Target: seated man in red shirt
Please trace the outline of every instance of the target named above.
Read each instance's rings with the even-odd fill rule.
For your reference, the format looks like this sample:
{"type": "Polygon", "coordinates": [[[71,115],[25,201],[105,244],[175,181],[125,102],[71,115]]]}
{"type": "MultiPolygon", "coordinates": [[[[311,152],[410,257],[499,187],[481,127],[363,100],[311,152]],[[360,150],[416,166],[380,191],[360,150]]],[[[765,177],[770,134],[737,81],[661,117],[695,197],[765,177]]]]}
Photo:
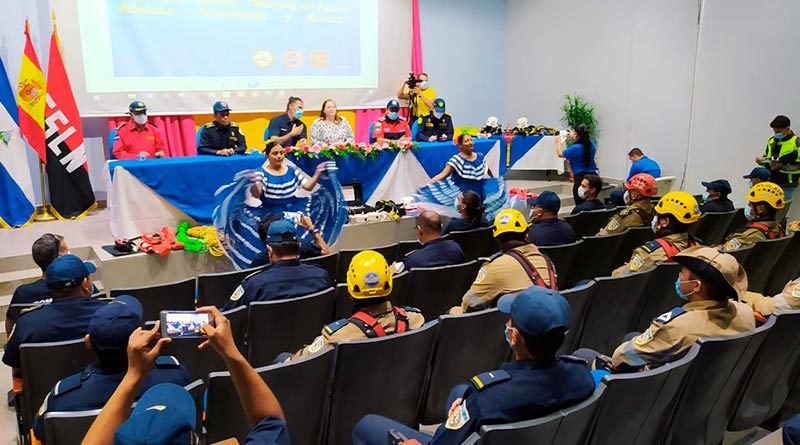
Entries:
{"type": "Polygon", "coordinates": [[[113,153],[115,158],[119,159],[154,158],[170,157],[169,149],[166,144],[166,138],[161,130],[147,120],[146,105],[141,101],[133,101],[129,107],[129,113],[131,120],[118,126],[116,136],[113,143],[113,153]]]}
{"type": "Polygon", "coordinates": [[[391,140],[411,139],[411,131],[407,120],[399,115],[400,105],[397,99],[392,99],[387,103],[385,115],[374,123],[371,139],[381,143],[387,142],[391,140]]]}

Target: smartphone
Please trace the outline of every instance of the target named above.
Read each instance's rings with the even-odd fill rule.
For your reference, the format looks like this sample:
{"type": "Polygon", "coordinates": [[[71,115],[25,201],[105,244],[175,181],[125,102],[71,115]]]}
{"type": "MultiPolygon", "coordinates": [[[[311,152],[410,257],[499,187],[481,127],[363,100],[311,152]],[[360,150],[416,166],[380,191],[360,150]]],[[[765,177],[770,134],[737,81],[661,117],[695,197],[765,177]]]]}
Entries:
{"type": "Polygon", "coordinates": [[[179,338],[192,338],[205,337],[204,326],[209,323],[209,314],[192,311],[161,311],[160,316],[162,337],[179,338]]]}
{"type": "Polygon", "coordinates": [[[401,445],[409,439],[406,436],[400,432],[394,429],[390,429],[388,433],[388,445],[401,445]]]}
{"type": "Polygon", "coordinates": [[[300,213],[298,212],[292,212],[284,211],[283,214],[283,218],[297,225],[300,221],[300,213]]]}

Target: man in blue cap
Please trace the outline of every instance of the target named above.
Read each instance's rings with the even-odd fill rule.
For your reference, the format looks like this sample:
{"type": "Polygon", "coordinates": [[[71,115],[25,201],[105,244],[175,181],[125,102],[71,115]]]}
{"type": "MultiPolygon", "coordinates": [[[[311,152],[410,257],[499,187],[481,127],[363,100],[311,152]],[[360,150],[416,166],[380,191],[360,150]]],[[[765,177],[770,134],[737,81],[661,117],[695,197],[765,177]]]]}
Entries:
{"type": "Polygon", "coordinates": [[[156,158],[169,157],[170,153],[164,133],[155,125],[148,121],[146,105],[141,101],[134,101],[129,106],[130,121],[119,124],[113,143],[113,154],[116,159],[156,158]]]}
{"type": "MultiPolygon", "coordinates": [[[[162,346],[172,339],[159,337],[159,322],[149,331],[138,329],[131,335],[128,344],[128,371],[117,389],[105,405],[84,438],[82,443],[95,444],[113,443],[118,445],[155,444],[179,444],[188,445],[199,442],[194,435],[197,425],[197,408],[192,398],[184,388],[170,383],[157,384],[145,392],[131,413],[131,408],[141,385],[155,365],[162,346]]],[[[200,349],[212,348],[224,361],[240,399],[245,414],[253,427],[244,442],[268,445],[289,445],[289,437],[280,403],[264,381],[241,354],[234,342],[229,320],[214,307],[205,307],[197,310],[210,315],[211,322],[205,328],[208,340],[200,345],[200,349]]]]}
{"type": "Polygon", "coordinates": [[[700,213],[717,212],[727,212],[735,210],[734,204],[728,197],[732,190],[730,183],[724,179],[718,179],[713,181],[700,183],[706,188],[706,192],[703,197],[703,203],[700,207],[700,213]]]}
{"type": "MultiPolygon", "coordinates": [[[[107,402],[125,375],[128,365],[127,350],[129,336],[142,325],[142,305],[136,298],[128,295],[121,295],[100,309],[91,317],[88,334],[84,338],[87,348],[93,350],[96,360],[82,372],[75,374],[59,381],[49,392],[36,416],[33,428],[35,436],[40,442],[45,442],[44,416],[48,412],[70,412],[99,409],[107,402]]],[[[190,375],[174,356],[161,356],[156,359],[155,369],[148,374],[141,385],[139,394],[157,383],[172,383],[183,386],[191,383],[190,375]]]]}
{"type": "Polygon", "coordinates": [[[558,218],[558,214],[561,204],[560,199],[557,194],[551,191],[544,191],[537,197],[528,199],[528,203],[531,208],[531,220],[532,224],[528,232],[528,241],[538,246],[552,246],[574,243],[578,238],[574,230],[570,224],[558,218]]]}
{"type": "Polygon", "coordinates": [[[771,174],[770,170],[764,167],[754,167],[749,175],[744,175],[742,179],[748,179],[750,183],[750,188],[761,182],[769,181],[771,174]]]}
{"type": "MultiPolygon", "coordinates": [[[[38,343],[71,340],[83,338],[88,332],[89,322],[93,314],[106,305],[111,300],[103,299],[91,299],[93,286],[89,276],[97,270],[93,263],[83,261],[75,255],[69,254],[56,258],[45,270],[46,281],[52,300],[51,304],[36,306],[23,312],[16,324],[8,340],[2,361],[12,368],[20,368],[19,345],[26,343],[38,343]]],[[[15,376],[21,375],[17,369],[15,376]]]]}
{"type": "Polygon", "coordinates": [[[555,356],[563,341],[570,321],[570,308],[568,302],[558,291],[533,286],[515,295],[502,296],[497,304],[498,310],[511,316],[505,327],[506,340],[513,351],[514,361],[503,365],[501,369],[483,373],[473,377],[467,385],[456,386],[449,395],[450,406],[447,418],[432,437],[389,419],[376,415],[365,416],[353,429],[354,445],[386,444],[388,431],[392,429],[407,437],[411,442],[429,445],[460,444],[483,425],[503,424],[541,417],[584,400],[592,394],[595,386],[585,360],[568,356],[555,356]]]}
{"type": "MultiPolygon", "coordinates": [[[[294,222],[298,228],[302,228],[298,237],[300,244],[299,259],[305,259],[330,254],[330,248],[323,238],[321,234],[315,227],[314,223],[310,217],[298,211],[298,220],[294,222]]],[[[250,266],[252,268],[264,266],[270,264],[269,251],[266,247],[269,227],[274,222],[284,220],[284,214],[267,214],[261,219],[257,230],[259,238],[266,248],[254,257],[250,266]]]]}
{"type": "Polygon", "coordinates": [[[417,130],[416,140],[422,142],[453,141],[454,128],[451,116],[446,113],[446,107],[445,100],[441,98],[434,99],[433,108],[430,113],[420,118],[418,132],[417,130]]]}
{"type": "Polygon", "coordinates": [[[244,154],[247,148],[245,138],[241,132],[237,123],[230,121],[230,108],[227,102],[223,101],[218,101],[213,104],[214,121],[206,124],[201,128],[200,139],[197,149],[198,155],[206,155],[229,156],[236,154],[244,154]]]}
{"type": "Polygon", "coordinates": [[[287,299],[312,294],[331,287],[332,283],[327,271],[315,265],[301,263],[299,259],[300,244],[298,240],[296,228],[292,222],[284,219],[270,223],[267,234],[266,243],[271,265],[246,277],[233,293],[224,308],[225,311],[244,305],[248,305],[254,301],[269,301],[287,299]]]}
{"type": "Polygon", "coordinates": [[[396,99],[392,99],[388,101],[385,114],[374,123],[372,131],[371,140],[382,143],[394,140],[407,139],[411,139],[411,132],[408,121],[403,117],[399,115],[400,107],[400,102],[396,99]]]}

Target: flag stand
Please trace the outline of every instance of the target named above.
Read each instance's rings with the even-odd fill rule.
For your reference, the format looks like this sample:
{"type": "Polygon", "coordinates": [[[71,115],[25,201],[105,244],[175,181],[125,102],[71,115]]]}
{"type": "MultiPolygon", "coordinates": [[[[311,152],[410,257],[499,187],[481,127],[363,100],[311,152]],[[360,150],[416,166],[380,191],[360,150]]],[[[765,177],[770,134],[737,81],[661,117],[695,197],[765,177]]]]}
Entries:
{"type": "Polygon", "coordinates": [[[39,160],[40,183],[40,187],[42,199],[42,204],[41,208],[37,210],[36,214],[34,217],[34,222],[44,222],[56,220],[56,218],[50,211],[50,207],[47,203],[47,198],[45,186],[45,179],[44,164],[39,160]]]}

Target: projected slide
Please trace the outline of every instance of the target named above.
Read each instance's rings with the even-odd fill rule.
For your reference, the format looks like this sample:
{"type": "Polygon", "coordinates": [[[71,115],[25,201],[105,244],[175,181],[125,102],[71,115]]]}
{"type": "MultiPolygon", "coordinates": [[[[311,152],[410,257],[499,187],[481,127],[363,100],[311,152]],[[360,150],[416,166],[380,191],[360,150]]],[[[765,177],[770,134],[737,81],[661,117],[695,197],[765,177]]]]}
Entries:
{"type": "Polygon", "coordinates": [[[87,94],[133,91],[209,91],[270,89],[375,88],[378,82],[378,11],[377,0],[92,0],[77,1],[87,94]]]}

